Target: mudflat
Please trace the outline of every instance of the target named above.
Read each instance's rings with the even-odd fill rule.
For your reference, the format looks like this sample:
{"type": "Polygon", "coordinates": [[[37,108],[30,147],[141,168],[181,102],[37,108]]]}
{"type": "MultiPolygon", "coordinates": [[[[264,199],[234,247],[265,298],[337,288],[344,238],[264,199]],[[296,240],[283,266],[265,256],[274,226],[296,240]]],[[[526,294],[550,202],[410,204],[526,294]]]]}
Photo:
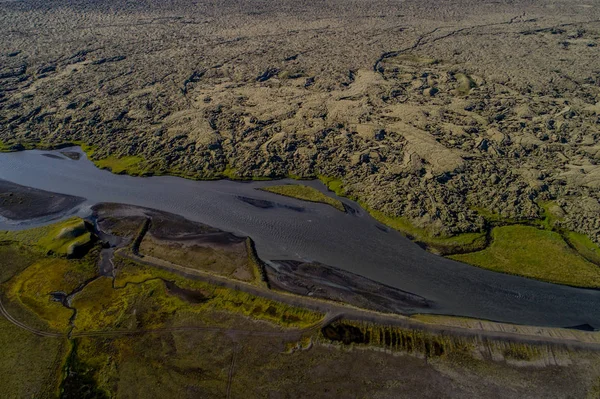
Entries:
{"type": "Polygon", "coordinates": [[[73,208],[82,203],[85,199],[80,197],[55,193],[24,186],[0,179],[0,216],[14,220],[26,220],[49,216],[65,212],[73,208]]]}

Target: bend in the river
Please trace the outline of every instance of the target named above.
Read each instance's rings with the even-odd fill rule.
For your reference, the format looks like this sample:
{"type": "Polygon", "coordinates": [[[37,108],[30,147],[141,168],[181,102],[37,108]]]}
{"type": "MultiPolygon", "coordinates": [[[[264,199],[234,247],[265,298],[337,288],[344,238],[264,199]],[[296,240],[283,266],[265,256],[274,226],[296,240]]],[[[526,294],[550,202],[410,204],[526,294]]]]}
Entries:
{"type": "MultiPolygon", "coordinates": [[[[304,202],[255,189],[282,182],[191,181],[175,177],[152,177],[146,178],[118,175],[96,168],[84,155],[79,161],[42,156],[46,151],[34,151],[0,154],[0,179],[40,189],[83,197],[88,199],[78,210],[81,215],[88,213],[91,205],[101,202],[116,202],[153,208],[177,214],[236,234],[253,237],[260,257],[266,260],[292,259],[316,261],[341,268],[377,281],[424,297],[434,302],[433,308],[425,311],[524,324],[567,327],[587,324],[600,328],[600,291],[567,287],[489,271],[450,260],[427,252],[397,232],[387,228],[372,218],[355,203],[344,198],[338,198],[358,212],[343,213],[327,205],[304,202]]],[[[326,188],[319,182],[302,182],[325,192],[326,188]]],[[[0,230],[20,227],[0,221],[0,230]]],[[[62,157],[58,151],[53,153],[62,157]]]]}

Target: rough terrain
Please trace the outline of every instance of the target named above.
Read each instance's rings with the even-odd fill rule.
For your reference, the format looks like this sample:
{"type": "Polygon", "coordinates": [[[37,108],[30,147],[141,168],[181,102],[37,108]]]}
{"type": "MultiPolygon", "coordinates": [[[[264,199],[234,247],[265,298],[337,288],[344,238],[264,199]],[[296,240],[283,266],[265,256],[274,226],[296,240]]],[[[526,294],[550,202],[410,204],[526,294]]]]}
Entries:
{"type": "MultiPolygon", "coordinates": [[[[371,312],[306,297],[273,292],[263,285],[240,281],[232,274],[216,284],[198,274],[190,276],[156,262],[150,255],[135,254],[149,235],[158,240],[194,240],[196,244],[214,245],[216,235],[220,244],[233,242],[227,233],[170,214],[137,207],[104,204],[94,207],[96,223],[104,232],[97,231],[90,223],[83,226],[101,239],[117,233],[122,239],[112,258],[114,271],[103,276],[101,254],[111,242],[93,247],[73,259],[58,251],[49,252],[46,244],[78,239],[75,233],[64,235],[72,220],[24,231],[5,233],[0,246],[0,341],[5,349],[0,364],[2,390],[8,397],[72,398],[139,397],[284,397],[480,397],[596,397],[600,388],[600,337],[597,332],[519,326],[448,317],[424,316],[414,319],[371,312]],[[328,310],[327,314],[316,311],[315,305],[328,310]],[[125,256],[125,250],[135,256],[125,256]]],[[[302,273],[309,276],[311,265],[300,265],[302,273]]],[[[236,253],[235,243],[222,248],[236,253]]],[[[182,269],[200,272],[193,264],[182,269]]],[[[248,254],[238,254],[242,262],[248,254]]]]}
{"type": "Polygon", "coordinates": [[[100,2],[78,1],[33,1],[1,2],[0,15],[0,139],[4,150],[79,141],[95,146],[94,159],[124,157],[140,171],[182,174],[204,178],[231,177],[333,176],[342,179],[346,193],[391,216],[403,216],[432,235],[449,235],[483,230],[486,212],[514,220],[541,217],[538,201],[554,200],[564,214],[561,225],[600,241],[600,168],[597,164],[600,115],[600,71],[597,63],[600,40],[600,13],[593,3],[576,1],[475,2],[463,0],[443,4],[408,0],[401,3],[384,1],[282,2],[234,2],[150,1],[138,4],[105,0],[100,2]]]}

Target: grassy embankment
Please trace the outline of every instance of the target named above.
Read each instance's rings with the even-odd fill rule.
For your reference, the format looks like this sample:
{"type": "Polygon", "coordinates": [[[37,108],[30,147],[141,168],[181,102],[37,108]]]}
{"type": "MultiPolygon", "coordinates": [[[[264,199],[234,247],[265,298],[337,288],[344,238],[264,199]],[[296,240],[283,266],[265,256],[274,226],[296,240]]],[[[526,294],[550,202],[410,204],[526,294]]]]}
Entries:
{"type": "Polygon", "coordinates": [[[559,226],[560,216],[552,209],[556,206],[550,202],[540,202],[539,205],[543,211],[543,219],[528,221],[503,220],[495,214],[488,217],[496,226],[491,229],[491,244],[482,251],[451,256],[453,259],[491,270],[527,277],[549,282],[581,287],[596,288],[600,287],[600,248],[585,235],[565,230],[559,226]]]}
{"type": "MultiPolygon", "coordinates": [[[[554,203],[539,203],[545,214],[542,219],[529,221],[509,220],[481,209],[480,213],[485,217],[491,229],[490,235],[491,243],[487,245],[486,233],[470,233],[449,237],[431,237],[425,230],[417,228],[403,217],[392,217],[370,208],[358,201],[376,220],[405,234],[412,239],[425,245],[429,249],[459,261],[495,271],[522,276],[555,283],[575,286],[600,288],[600,248],[585,235],[561,229],[556,225],[560,218],[553,210],[554,203]]],[[[341,196],[345,195],[342,182],[336,178],[319,177],[332,191],[341,196]]]]}
{"type": "MultiPolygon", "coordinates": [[[[428,233],[425,229],[419,228],[410,223],[406,218],[390,216],[371,208],[358,198],[350,198],[356,201],[375,219],[387,226],[399,231],[411,239],[435,253],[443,255],[457,253],[468,252],[484,248],[486,244],[486,237],[485,233],[467,233],[454,236],[444,237],[435,237],[428,233]]],[[[339,196],[343,196],[348,197],[341,180],[330,177],[319,175],[318,177],[328,188],[339,196]]]]}
{"type": "Polygon", "coordinates": [[[600,267],[588,261],[569,246],[559,233],[552,231],[539,229],[533,226],[513,225],[494,228],[491,233],[492,241],[489,247],[481,251],[465,254],[452,255],[451,258],[460,261],[495,271],[528,277],[550,282],[569,285],[587,287],[600,287],[600,267]]]}
{"type": "Polygon", "coordinates": [[[261,188],[261,190],[306,201],[326,204],[331,206],[340,211],[345,212],[345,208],[342,202],[334,198],[328,196],[316,189],[305,185],[286,184],[284,185],[273,186],[261,188]]]}

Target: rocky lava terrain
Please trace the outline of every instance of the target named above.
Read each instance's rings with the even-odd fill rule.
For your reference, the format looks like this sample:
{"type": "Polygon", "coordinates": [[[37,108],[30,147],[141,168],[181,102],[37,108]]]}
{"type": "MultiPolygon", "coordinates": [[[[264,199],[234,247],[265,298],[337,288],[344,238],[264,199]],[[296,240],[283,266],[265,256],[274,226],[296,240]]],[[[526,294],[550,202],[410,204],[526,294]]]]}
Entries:
{"type": "Polygon", "coordinates": [[[392,216],[403,216],[432,235],[449,235],[483,230],[487,213],[508,219],[529,219],[541,217],[540,200],[557,203],[563,227],[600,241],[600,143],[600,10],[586,0],[497,2],[460,0],[450,3],[406,1],[215,2],[186,0],[131,2],[127,1],[51,1],[1,1],[0,13],[0,139],[5,149],[19,149],[21,145],[38,143],[43,146],[80,141],[96,147],[92,158],[140,156],[147,171],[156,172],[176,171],[207,179],[221,176],[225,170],[237,177],[331,176],[342,180],[347,194],[361,199],[368,206],[392,216]]]}

